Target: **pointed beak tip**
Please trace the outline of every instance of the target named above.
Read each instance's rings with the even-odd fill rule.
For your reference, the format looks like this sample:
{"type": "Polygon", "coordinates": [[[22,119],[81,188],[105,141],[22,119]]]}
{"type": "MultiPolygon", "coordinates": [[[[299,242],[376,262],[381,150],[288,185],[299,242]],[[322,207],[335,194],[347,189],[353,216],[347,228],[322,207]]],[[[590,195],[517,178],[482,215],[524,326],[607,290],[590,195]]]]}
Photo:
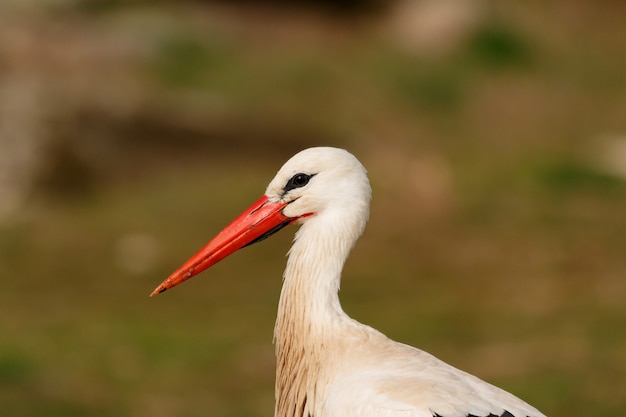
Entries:
{"type": "Polygon", "coordinates": [[[148,296],[151,297],[152,297],[161,293],[167,290],[167,287],[162,286],[164,285],[160,285],[148,296]]]}

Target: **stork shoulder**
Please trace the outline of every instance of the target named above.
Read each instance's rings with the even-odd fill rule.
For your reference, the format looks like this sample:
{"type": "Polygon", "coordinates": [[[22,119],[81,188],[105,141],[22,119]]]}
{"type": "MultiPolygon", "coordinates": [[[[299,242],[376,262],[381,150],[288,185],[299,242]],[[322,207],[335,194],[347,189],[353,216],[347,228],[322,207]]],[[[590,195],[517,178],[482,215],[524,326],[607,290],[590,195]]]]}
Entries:
{"type": "Polygon", "coordinates": [[[374,417],[468,417],[545,417],[542,413],[519,398],[474,376],[458,369],[421,350],[393,341],[371,328],[366,328],[367,341],[353,347],[343,372],[331,383],[327,392],[326,409],[329,417],[351,416],[374,417]]]}

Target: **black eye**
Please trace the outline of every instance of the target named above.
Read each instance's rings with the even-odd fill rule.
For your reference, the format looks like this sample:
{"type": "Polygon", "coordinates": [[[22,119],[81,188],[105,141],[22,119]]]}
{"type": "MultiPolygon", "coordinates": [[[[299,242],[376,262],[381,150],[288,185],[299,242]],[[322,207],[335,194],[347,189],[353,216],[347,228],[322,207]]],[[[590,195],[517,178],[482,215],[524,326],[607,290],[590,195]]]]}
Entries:
{"type": "Polygon", "coordinates": [[[284,188],[285,193],[293,189],[302,187],[308,184],[309,180],[314,176],[308,174],[302,173],[298,173],[293,176],[287,183],[284,188]]]}

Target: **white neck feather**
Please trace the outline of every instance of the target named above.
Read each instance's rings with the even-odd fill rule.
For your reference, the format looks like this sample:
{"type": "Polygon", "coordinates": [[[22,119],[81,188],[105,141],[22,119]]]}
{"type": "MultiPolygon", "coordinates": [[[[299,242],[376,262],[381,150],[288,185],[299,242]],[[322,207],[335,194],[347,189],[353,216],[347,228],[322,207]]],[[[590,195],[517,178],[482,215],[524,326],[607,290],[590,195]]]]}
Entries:
{"type": "Polygon", "coordinates": [[[318,383],[323,374],[324,354],[335,333],[341,329],[341,324],[349,320],[340,305],[338,294],[342,269],[350,251],[363,230],[368,211],[356,213],[352,216],[333,216],[331,212],[309,218],[297,233],[295,241],[290,251],[279,303],[275,332],[277,366],[275,415],[282,417],[299,417],[319,414],[314,411],[315,397],[323,394],[317,391],[323,384],[318,383]]]}

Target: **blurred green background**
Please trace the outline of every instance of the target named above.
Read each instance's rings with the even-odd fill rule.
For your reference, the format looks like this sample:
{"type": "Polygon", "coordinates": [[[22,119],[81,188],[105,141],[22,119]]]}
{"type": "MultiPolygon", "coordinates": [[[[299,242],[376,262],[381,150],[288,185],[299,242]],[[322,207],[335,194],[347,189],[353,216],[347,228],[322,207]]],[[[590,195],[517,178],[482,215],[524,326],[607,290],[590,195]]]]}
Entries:
{"type": "Polygon", "coordinates": [[[617,416],[626,414],[626,3],[618,1],[505,2],[470,0],[288,2],[45,0],[3,0],[0,6],[0,404],[3,417],[23,416],[272,416],[274,365],[272,332],[285,258],[295,228],[240,252],[199,277],[151,300],[148,293],[261,193],[280,165],[298,149],[319,145],[346,147],[369,169],[374,198],[369,226],[345,268],[341,297],[346,312],[395,339],[422,348],[452,364],[515,393],[552,417],[576,415],[617,416]]]}

